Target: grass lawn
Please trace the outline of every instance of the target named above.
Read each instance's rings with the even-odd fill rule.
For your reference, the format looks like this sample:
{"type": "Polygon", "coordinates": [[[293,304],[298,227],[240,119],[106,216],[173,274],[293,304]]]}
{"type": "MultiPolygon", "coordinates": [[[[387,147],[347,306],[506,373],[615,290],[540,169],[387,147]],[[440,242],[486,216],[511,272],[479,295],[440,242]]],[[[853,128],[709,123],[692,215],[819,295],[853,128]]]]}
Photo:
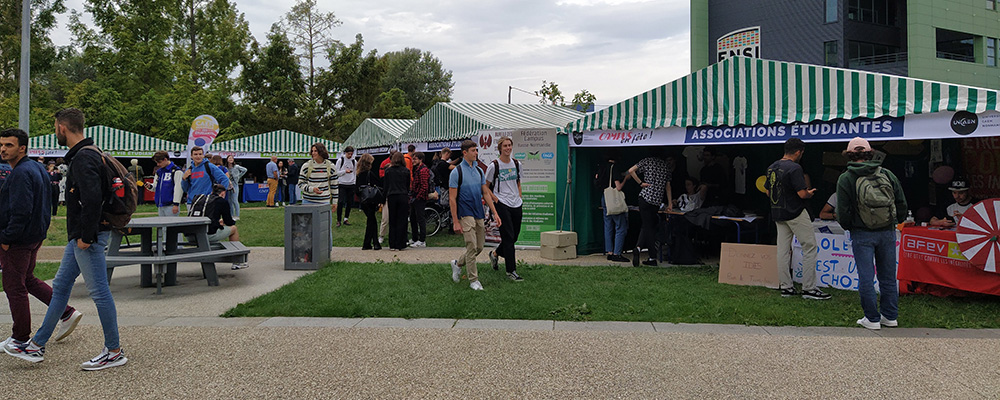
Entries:
{"type": "MultiPolygon", "coordinates": [[[[35,268],[34,275],[39,279],[46,281],[53,279],[59,267],[59,263],[37,263],[35,268]]],[[[0,287],[0,293],[4,290],[0,287]]],[[[2,278],[0,278],[0,282],[2,282],[2,278]]]]}
{"type": "MultiPolygon", "coordinates": [[[[265,203],[243,203],[241,210],[241,220],[236,222],[240,232],[241,242],[249,246],[283,247],[284,235],[284,208],[264,208],[265,203]]],[[[366,217],[360,209],[352,209],[350,225],[338,227],[333,226],[334,234],[334,247],[361,247],[364,236],[366,217]]],[[[62,218],[53,218],[44,245],[55,246],[65,246],[67,239],[65,213],[65,207],[60,207],[58,215],[62,218]]],[[[464,247],[464,241],[460,235],[442,231],[436,235],[427,238],[427,245],[431,247],[464,247]]],[[[139,205],[134,218],[156,216],[156,208],[151,205],[139,205]]],[[[381,220],[381,213],[376,213],[377,220],[381,220]]],[[[180,212],[184,213],[183,205],[180,212]]]]}
{"type": "MultiPolygon", "coordinates": [[[[764,288],[717,284],[718,269],[711,267],[688,268],[635,268],[523,265],[518,268],[526,281],[514,282],[507,280],[502,270],[494,271],[485,263],[480,263],[479,273],[486,290],[479,293],[468,288],[468,281],[452,283],[448,265],[411,265],[399,263],[331,263],[324,268],[272,292],[235,307],[223,315],[227,317],[372,317],[506,319],[596,321],[612,320],[739,324],[777,326],[855,326],[855,321],[862,316],[857,293],[830,289],[833,299],[827,301],[781,298],[776,291],[764,288]]],[[[962,328],[1000,328],[1000,303],[994,299],[944,299],[927,296],[902,296],[900,300],[900,325],[906,327],[962,328]]]]}

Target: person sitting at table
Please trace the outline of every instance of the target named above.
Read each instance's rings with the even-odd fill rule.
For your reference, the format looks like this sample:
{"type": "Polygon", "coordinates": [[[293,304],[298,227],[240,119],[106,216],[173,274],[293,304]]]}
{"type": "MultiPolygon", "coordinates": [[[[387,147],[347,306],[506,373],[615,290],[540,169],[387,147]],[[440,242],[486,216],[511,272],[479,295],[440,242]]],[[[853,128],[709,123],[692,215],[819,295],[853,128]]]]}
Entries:
{"type": "Polygon", "coordinates": [[[952,227],[958,224],[962,215],[975,203],[969,193],[969,187],[967,183],[964,179],[959,178],[952,181],[949,188],[956,203],[947,206],[946,213],[942,218],[932,217],[929,224],[933,226],[952,227]]]}
{"type": "MultiPolygon", "coordinates": [[[[214,184],[212,188],[212,194],[214,195],[206,206],[206,216],[210,221],[208,228],[208,239],[210,243],[219,242],[228,238],[229,241],[239,241],[239,235],[238,230],[232,217],[230,206],[226,198],[227,190],[225,186],[218,184],[214,184]]],[[[232,270],[247,268],[247,263],[233,263],[232,270]]]]}
{"type": "Polygon", "coordinates": [[[819,218],[823,220],[836,220],[836,215],[835,211],[837,200],[837,194],[833,193],[828,199],[821,210],[819,214],[819,218]]]}
{"type": "Polygon", "coordinates": [[[680,197],[674,200],[674,209],[675,209],[681,212],[688,212],[702,207],[705,201],[706,195],[708,188],[707,186],[698,182],[696,178],[690,177],[685,179],[685,193],[681,194],[680,197]]]}

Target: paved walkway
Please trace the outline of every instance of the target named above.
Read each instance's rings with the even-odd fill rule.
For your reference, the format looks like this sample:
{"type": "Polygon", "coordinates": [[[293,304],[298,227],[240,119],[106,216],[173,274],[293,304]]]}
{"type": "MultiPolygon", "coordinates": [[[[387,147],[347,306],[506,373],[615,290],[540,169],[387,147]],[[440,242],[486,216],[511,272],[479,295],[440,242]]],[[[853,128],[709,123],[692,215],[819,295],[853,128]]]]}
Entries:
{"type": "MultiPolygon", "coordinates": [[[[178,286],[165,288],[163,296],[153,294],[156,289],[138,288],[138,267],[119,268],[111,282],[120,317],[122,342],[130,359],[128,366],[94,373],[79,372],[78,364],[99,352],[101,333],[94,308],[81,281],[75,287],[71,302],[87,315],[80,329],[63,342],[50,343],[44,364],[32,364],[0,355],[0,381],[32,383],[30,397],[51,398],[297,398],[695,398],[993,398],[1000,397],[1000,374],[995,367],[1000,348],[1000,330],[887,329],[876,333],[860,328],[809,328],[665,323],[359,318],[218,318],[223,311],[300,277],[307,272],[282,270],[282,248],[253,248],[250,269],[235,271],[220,269],[221,287],[207,287],[196,264],[180,264],[178,286]]],[[[398,257],[401,262],[446,262],[462,249],[418,249],[399,252],[365,252],[355,249],[334,249],[334,260],[371,261],[374,254],[398,257]]],[[[0,331],[11,329],[5,298],[0,303],[0,331]]],[[[574,263],[588,265],[608,264],[602,257],[588,257],[574,263]]],[[[36,327],[45,308],[35,301],[36,327]]],[[[530,260],[532,250],[524,250],[521,257],[530,260]]]]}

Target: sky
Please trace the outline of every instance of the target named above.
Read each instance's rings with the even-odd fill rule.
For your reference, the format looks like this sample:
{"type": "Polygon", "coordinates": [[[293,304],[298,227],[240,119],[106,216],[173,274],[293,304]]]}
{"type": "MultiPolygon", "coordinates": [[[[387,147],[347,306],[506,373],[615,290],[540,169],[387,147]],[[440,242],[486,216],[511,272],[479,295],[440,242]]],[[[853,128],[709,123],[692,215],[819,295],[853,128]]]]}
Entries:
{"type": "MultiPolygon", "coordinates": [[[[445,68],[453,72],[454,91],[452,102],[507,103],[509,85],[531,92],[540,89],[543,80],[557,83],[567,101],[584,88],[595,95],[599,105],[611,105],[688,74],[690,67],[689,33],[690,29],[689,0],[374,0],[337,2],[317,0],[319,11],[332,12],[344,23],[331,33],[334,38],[350,45],[359,32],[365,39],[365,52],[376,48],[380,54],[409,47],[429,51],[441,60],[445,68]]],[[[244,14],[256,39],[264,43],[267,30],[290,9],[292,2],[256,0],[235,0],[237,8],[244,14]]],[[[70,44],[71,37],[66,26],[69,17],[66,13],[59,18],[59,28],[53,31],[53,41],[58,45],[70,44]]],[[[514,90],[511,96],[514,103],[537,103],[538,97],[514,90]]],[[[66,0],[67,8],[84,12],[83,0],[66,0]]]]}

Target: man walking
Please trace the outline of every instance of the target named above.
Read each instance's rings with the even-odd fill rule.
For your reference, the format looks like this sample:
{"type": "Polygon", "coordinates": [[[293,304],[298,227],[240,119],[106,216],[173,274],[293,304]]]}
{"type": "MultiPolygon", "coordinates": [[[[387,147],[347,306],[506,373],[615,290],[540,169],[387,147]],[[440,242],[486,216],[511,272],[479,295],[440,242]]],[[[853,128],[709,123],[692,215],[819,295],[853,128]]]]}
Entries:
{"type": "MultiPolygon", "coordinates": [[[[51,217],[49,211],[52,198],[49,191],[51,186],[48,175],[43,166],[27,158],[28,135],[20,129],[11,129],[0,132],[0,157],[14,168],[0,189],[0,262],[6,267],[2,271],[3,290],[7,297],[13,323],[12,336],[1,343],[5,348],[23,345],[31,338],[31,316],[28,294],[33,296],[47,305],[52,301],[52,288],[33,274],[36,264],[36,256],[48,229],[51,217]]],[[[65,306],[60,316],[61,324],[55,340],[60,340],[71,334],[83,315],[71,307],[65,306]]]]}
{"type": "Polygon", "coordinates": [[[411,229],[412,235],[410,247],[426,247],[426,224],[424,211],[427,201],[427,196],[430,190],[430,169],[424,163],[424,154],[420,152],[415,152],[412,157],[413,163],[413,168],[411,172],[410,189],[409,219],[411,224],[411,229]]]}
{"type": "Polygon", "coordinates": [[[179,216],[179,205],[183,196],[182,184],[177,184],[183,180],[184,172],[169,159],[169,154],[165,151],[159,151],[154,154],[152,158],[157,168],[155,172],[153,184],[147,184],[147,189],[154,192],[154,202],[158,210],[158,216],[179,216]]]}
{"type": "Polygon", "coordinates": [[[864,316],[856,322],[867,329],[878,330],[883,326],[898,327],[898,292],[896,274],[896,242],[895,225],[904,221],[907,214],[907,203],[898,178],[889,170],[880,166],[881,162],[873,161],[873,151],[868,141],[858,136],[850,141],[844,153],[849,162],[846,171],[840,175],[837,185],[837,198],[836,217],[841,226],[850,232],[851,244],[859,279],[858,289],[864,316]],[[873,281],[877,273],[879,294],[875,293],[873,281]],[[880,294],[881,298],[878,305],[875,300],[880,294]]]}
{"type": "Polygon", "coordinates": [[[346,225],[350,225],[349,218],[351,207],[354,199],[356,184],[356,163],[353,158],[354,150],[353,146],[347,146],[344,150],[342,155],[338,159],[335,166],[338,177],[340,194],[339,201],[339,205],[337,209],[337,222],[336,226],[346,225]],[[342,211],[344,216],[343,220],[341,220],[342,211]]]}
{"type": "Polygon", "coordinates": [[[60,317],[64,312],[76,278],[82,274],[89,293],[96,305],[104,336],[104,348],[99,355],[81,365],[83,370],[97,370],[124,365],[128,361],[119,343],[119,335],[116,307],[109,287],[105,252],[110,235],[109,226],[102,215],[102,204],[107,196],[113,195],[110,191],[110,177],[106,170],[101,153],[94,145],[93,139],[83,137],[85,120],[83,113],[77,109],[69,108],[56,113],[55,133],[59,144],[71,148],[65,157],[69,164],[66,197],[68,242],[58,271],[53,282],[53,295],[43,322],[33,338],[25,344],[4,348],[7,354],[32,362],[44,361],[45,347],[60,317]]]}
{"type": "Polygon", "coordinates": [[[449,188],[450,209],[454,231],[462,233],[466,248],[466,252],[459,259],[451,261],[452,277],[455,283],[460,282],[461,267],[465,265],[470,282],[470,287],[474,290],[484,290],[478,279],[476,259],[483,249],[485,241],[485,215],[482,204],[484,200],[493,214],[498,226],[502,227],[502,221],[496,211],[483,171],[477,166],[478,150],[476,143],[470,140],[465,140],[461,145],[463,160],[459,166],[451,172],[449,188]]]}
{"type": "MultiPolygon", "coordinates": [[[[299,189],[297,184],[299,180],[300,166],[296,164],[294,159],[287,159],[287,178],[288,186],[286,191],[289,199],[289,204],[297,204],[300,198],[299,189]]],[[[238,213],[233,215],[238,218],[238,213]]],[[[230,202],[232,202],[231,198],[230,202]]]]}
{"type": "Polygon", "coordinates": [[[497,144],[499,155],[498,159],[489,164],[485,175],[497,212],[504,224],[499,227],[501,241],[498,247],[489,253],[491,265],[494,270],[498,270],[498,258],[503,257],[508,278],[514,281],[520,281],[524,279],[516,273],[515,244],[518,238],[523,216],[522,210],[521,171],[519,162],[511,157],[513,143],[510,137],[505,136],[500,138],[497,144]]]}
{"type": "Polygon", "coordinates": [[[269,190],[267,198],[266,207],[276,207],[275,200],[275,196],[277,192],[279,176],[279,170],[277,164],[277,156],[271,156],[270,161],[266,165],[266,172],[268,188],[269,190]]]}
{"type": "Polygon", "coordinates": [[[187,193],[187,205],[189,210],[195,196],[200,194],[211,195],[213,184],[219,184],[224,186],[228,186],[229,182],[228,178],[217,166],[210,162],[205,161],[205,157],[203,148],[196,146],[191,149],[190,155],[191,157],[191,163],[182,177],[182,190],[187,193]]]}
{"type": "Polygon", "coordinates": [[[825,300],[832,297],[817,288],[816,270],[817,248],[815,236],[809,215],[805,208],[804,199],[812,198],[817,189],[807,189],[803,170],[799,164],[805,149],[805,143],[799,138],[790,138],[784,143],[784,156],[769,166],[766,175],[765,190],[770,202],[771,215],[777,226],[777,254],[776,258],[779,278],[779,289],[783,298],[797,295],[790,272],[793,235],[802,245],[803,261],[802,298],[809,299],[825,300]]]}

